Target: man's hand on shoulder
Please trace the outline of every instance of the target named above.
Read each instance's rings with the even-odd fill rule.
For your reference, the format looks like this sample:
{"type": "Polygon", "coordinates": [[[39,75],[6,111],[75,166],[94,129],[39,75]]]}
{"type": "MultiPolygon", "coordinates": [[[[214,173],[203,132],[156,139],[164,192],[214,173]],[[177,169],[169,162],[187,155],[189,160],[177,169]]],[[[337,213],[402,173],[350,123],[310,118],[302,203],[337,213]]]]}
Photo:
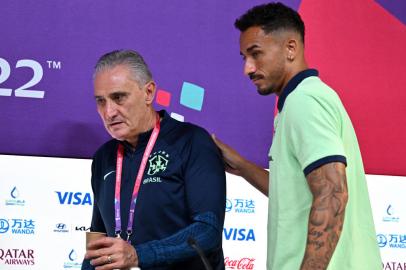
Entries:
{"type": "Polygon", "coordinates": [[[214,134],[211,134],[212,138],[215,143],[220,150],[222,154],[225,167],[226,171],[230,173],[235,175],[242,176],[241,168],[243,167],[243,163],[247,161],[235,150],[228,145],[219,140],[214,134]]]}
{"type": "Polygon", "coordinates": [[[217,146],[220,150],[222,154],[225,166],[226,171],[232,174],[243,177],[245,179],[252,185],[261,192],[268,197],[269,175],[267,170],[258,166],[242,157],[238,152],[226,144],[221,141],[212,133],[212,138],[217,146]]]}

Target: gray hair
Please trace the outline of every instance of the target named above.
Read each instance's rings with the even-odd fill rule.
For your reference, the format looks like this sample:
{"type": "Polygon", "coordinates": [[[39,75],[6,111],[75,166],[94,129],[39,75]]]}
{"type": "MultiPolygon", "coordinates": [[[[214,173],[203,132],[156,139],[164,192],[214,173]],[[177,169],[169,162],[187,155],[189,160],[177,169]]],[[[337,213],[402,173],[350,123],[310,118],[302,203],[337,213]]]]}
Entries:
{"type": "Polygon", "coordinates": [[[94,79],[97,73],[104,70],[112,68],[119,65],[127,65],[133,75],[133,79],[138,83],[140,87],[144,86],[147,83],[152,80],[152,74],[149,69],[142,56],[138,52],[131,50],[116,50],[105,54],[98,60],[94,69],[93,78],[94,79]]]}

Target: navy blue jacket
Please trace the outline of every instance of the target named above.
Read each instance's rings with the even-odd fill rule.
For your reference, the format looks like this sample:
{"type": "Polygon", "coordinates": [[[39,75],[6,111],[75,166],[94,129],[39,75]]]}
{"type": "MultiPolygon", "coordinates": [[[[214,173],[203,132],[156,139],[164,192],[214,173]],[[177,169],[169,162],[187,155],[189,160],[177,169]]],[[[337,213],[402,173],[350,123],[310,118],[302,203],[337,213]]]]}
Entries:
{"type": "MultiPolygon", "coordinates": [[[[180,122],[171,118],[165,111],[161,111],[161,130],[147,163],[137,201],[133,227],[133,234],[130,239],[138,254],[140,267],[144,270],[197,269],[204,269],[201,261],[197,254],[186,242],[192,236],[205,252],[213,269],[224,269],[224,258],[222,248],[222,234],[224,219],[226,188],[224,168],[221,155],[209,135],[204,129],[189,123],[180,122]]],[[[91,227],[91,231],[107,232],[109,236],[114,237],[115,222],[114,217],[114,203],[115,177],[117,149],[119,142],[124,144],[124,157],[122,173],[121,196],[121,207],[122,231],[126,230],[131,197],[135,180],[145,148],[152,131],[140,134],[137,146],[134,151],[127,143],[112,140],[104,144],[94,155],[92,166],[92,187],[94,194],[94,206],[91,227]]],[[[81,269],[93,269],[85,259],[81,269]]]]}

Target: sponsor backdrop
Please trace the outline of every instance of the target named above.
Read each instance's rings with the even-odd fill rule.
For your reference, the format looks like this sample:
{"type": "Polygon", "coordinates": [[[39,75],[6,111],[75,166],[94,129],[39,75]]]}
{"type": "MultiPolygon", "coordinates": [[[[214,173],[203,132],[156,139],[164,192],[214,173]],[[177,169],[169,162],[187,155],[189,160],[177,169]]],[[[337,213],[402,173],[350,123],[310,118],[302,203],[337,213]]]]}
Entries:
{"type": "MultiPolygon", "coordinates": [[[[145,0],[100,1],[74,0],[57,3],[46,1],[24,2],[3,0],[0,35],[0,155],[0,194],[0,270],[79,268],[84,251],[83,232],[88,229],[92,202],[90,187],[90,158],[99,145],[109,138],[98,117],[92,95],[92,69],[99,55],[117,48],[132,48],[142,53],[150,66],[158,86],[155,104],[157,109],[165,109],[176,119],[197,123],[226,141],[248,158],[267,168],[267,153],[271,143],[275,100],[273,96],[259,97],[254,87],[242,74],[243,64],[239,55],[238,32],[233,26],[234,19],[254,5],[266,2],[261,0],[242,1],[208,0],[185,1],[145,0]]],[[[340,0],[283,0],[285,4],[300,11],[307,26],[306,49],[311,67],[319,68],[321,77],[339,93],[352,119],[358,135],[367,174],[406,176],[403,159],[406,154],[406,145],[402,142],[406,136],[406,98],[404,68],[406,51],[398,48],[406,48],[406,1],[375,0],[344,1],[340,0]]],[[[225,263],[229,269],[265,269],[266,198],[240,179],[228,175],[227,216],[224,232],[225,263]]],[[[406,232],[403,191],[406,183],[403,177],[370,176],[369,180],[377,229],[377,238],[384,258],[383,269],[405,269],[406,232]]]]}
{"type": "MultiPolygon", "coordinates": [[[[79,269],[85,252],[85,231],[89,229],[93,201],[90,184],[90,171],[91,159],[75,159],[0,155],[0,166],[2,170],[0,186],[0,270],[41,270],[46,269],[61,270],[70,268],[79,269]]],[[[265,269],[266,257],[267,198],[257,191],[241,178],[227,174],[227,189],[226,218],[223,233],[223,243],[226,269],[265,269]]],[[[405,270],[406,246],[406,209],[404,205],[404,190],[406,190],[406,177],[368,175],[367,177],[377,232],[377,240],[380,247],[383,261],[383,270],[405,270]]]]}
{"type": "MultiPolygon", "coordinates": [[[[59,158],[14,156],[0,155],[0,166],[2,170],[0,186],[0,270],[21,270],[25,269],[36,270],[50,269],[55,270],[71,268],[80,269],[85,250],[85,231],[89,230],[93,200],[90,183],[90,172],[91,160],[59,158]],[[14,164],[19,164],[17,169],[14,164]]],[[[223,243],[225,254],[225,263],[228,269],[264,269],[266,261],[267,198],[258,192],[242,179],[228,175],[226,218],[223,234],[223,243]]]]}
{"type": "MultiPolygon", "coordinates": [[[[9,154],[90,158],[99,145],[109,138],[98,119],[92,94],[92,68],[100,55],[117,48],[132,48],[141,52],[149,63],[159,88],[156,99],[156,108],[168,110],[175,118],[199,124],[224,139],[250,159],[267,168],[267,153],[272,140],[274,96],[259,97],[253,85],[243,74],[243,63],[239,54],[239,32],[232,26],[235,19],[252,6],[267,1],[261,0],[244,1],[208,0],[181,1],[149,0],[96,1],[74,0],[55,3],[51,1],[28,1],[23,4],[19,1],[3,0],[0,33],[0,127],[0,153],[9,154]]],[[[307,27],[306,49],[311,67],[319,68],[321,77],[338,91],[349,111],[358,135],[367,173],[391,175],[406,175],[402,159],[406,154],[406,145],[402,143],[406,135],[406,98],[404,69],[406,51],[401,49],[392,54],[394,39],[398,48],[406,48],[406,1],[374,0],[345,1],[339,0],[285,0],[281,1],[301,12],[307,27]],[[386,151],[387,145],[391,145],[391,151],[386,151]]]]}

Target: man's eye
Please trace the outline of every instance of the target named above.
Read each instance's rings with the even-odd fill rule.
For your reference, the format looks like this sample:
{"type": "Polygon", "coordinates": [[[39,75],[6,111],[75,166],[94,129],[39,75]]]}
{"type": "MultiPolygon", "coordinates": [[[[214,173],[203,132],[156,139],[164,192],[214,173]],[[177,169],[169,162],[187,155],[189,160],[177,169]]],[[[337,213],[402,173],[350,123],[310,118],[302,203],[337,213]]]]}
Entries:
{"type": "Polygon", "coordinates": [[[125,95],[116,95],[111,98],[116,102],[118,102],[118,103],[123,101],[125,97],[125,95]]]}
{"type": "Polygon", "coordinates": [[[95,100],[97,105],[103,105],[105,102],[105,100],[103,99],[97,99],[95,100]]]}

